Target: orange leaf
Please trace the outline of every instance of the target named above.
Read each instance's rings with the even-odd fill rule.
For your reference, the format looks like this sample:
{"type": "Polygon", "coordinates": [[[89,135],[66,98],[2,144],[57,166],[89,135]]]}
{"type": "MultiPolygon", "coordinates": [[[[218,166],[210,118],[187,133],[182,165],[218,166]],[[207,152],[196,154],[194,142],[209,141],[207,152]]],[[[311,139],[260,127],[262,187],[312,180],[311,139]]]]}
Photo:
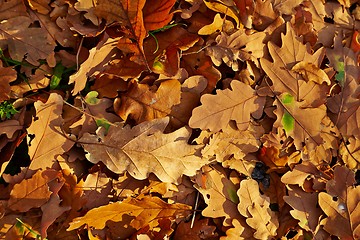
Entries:
{"type": "Polygon", "coordinates": [[[143,11],[144,19],[144,24],[147,31],[150,31],[162,28],[170,22],[173,16],[173,13],[170,14],[170,11],[174,5],[176,1],[174,0],[147,0],[144,7],[143,11]]]}
{"type": "Polygon", "coordinates": [[[51,193],[49,189],[48,184],[51,179],[49,180],[47,176],[43,176],[42,172],[39,171],[33,175],[31,179],[24,180],[17,184],[15,184],[10,194],[10,198],[8,202],[9,208],[15,211],[26,212],[32,208],[40,207],[48,201],[50,197],[51,193]]]}

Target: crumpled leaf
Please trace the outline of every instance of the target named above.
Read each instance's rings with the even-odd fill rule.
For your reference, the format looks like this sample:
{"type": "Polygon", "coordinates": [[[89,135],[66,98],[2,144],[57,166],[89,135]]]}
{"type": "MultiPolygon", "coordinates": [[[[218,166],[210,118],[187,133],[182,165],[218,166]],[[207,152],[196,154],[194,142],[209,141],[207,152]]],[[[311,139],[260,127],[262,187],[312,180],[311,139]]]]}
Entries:
{"type": "Polygon", "coordinates": [[[264,52],[263,49],[264,46],[263,41],[266,35],[264,32],[259,32],[247,35],[244,29],[241,29],[230,35],[223,32],[215,39],[217,45],[206,48],[207,55],[209,55],[216,66],[220,66],[223,61],[228,67],[230,67],[235,71],[239,71],[239,65],[238,60],[242,61],[251,60],[255,62],[257,59],[262,57],[264,52]]]}
{"type": "Polygon", "coordinates": [[[128,198],[121,202],[117,202],[107,205],[92,209],[85,214],[85,216],[76,218],[71,222],[68,231],[76,229],[85,224],[96,229],[102,229],[106,226],[106,222],[110,220],[114,222],[118,222],[130,219],[124,216],[131,216],[130,221],[126,223],[138,230],[150,224],[152,228],[157,226],[160,219],[180,219],[186,216],[190,213],[191,207],[187,205],[178,203],[173,204],[169,204],[156,197],[146,196],[142,196],[138,198],[128,198]]]}
{"type": "Polygon", "coordinates": [[[292,67],[292,70],[302,75],[305,80],[308,81],[312,81],[320,84],[324,82],[325,82],[329,85],[331,83],[329,78],[325,71],[321,69],[312,63],[308,62],[300,61],[302,62],[299,62],[292,67]]]}
{"type": "Polygon", "coordinates": [[[178,182],[183,174],[190,176],[194,175],[201,166],[207,163],[207,159],[202,159],[194,154],[199,147],[187,144],[191,131],[185,127],[169,134],[162,133],[168,123],[169,118],[164,118],[149,122],[145,122],[136,126],[132,129],[128,126],[124,127],[120,126],[116,127],[111,126],[108,133],[105,137],[98,136],[85,133],[79,141],[87,152],[86,156],[89,161],[93,163],[97,163],[101,161],[112,171],[116,173],[122,173],[127,170],[136,179],[146,179],[150,173],[154,173],[161,181],[168,182],[178,182]]]}
{"type": "Polygon", "coordinates": [[[137,124],[145,121],[149,121],[157,118],[161,118],[165,117],[170,114],[172,107],[180,103],[180,94],[181,96],[180,87],[181,89],[180,82],[174,79],[161,82],[161,83],[156,92],[151,89],[147,84],[140,84],[135,81],[131,81],[130,85],[127,92],[121,94],[119,98],[114,101],[114,105],[115,111],[122,119],[126,120],[129,118],[133,119],[137,124]]]}
{"type": "Polygon", "coordinates": [[[52,179],[50,179],[46,176],[44,176],[40,170],[33,175],[30,179],[24,180],[17,184],[15,184],[10,194],[10,198],[8,202],[8,207],[15,211],[26,212],[32,208],[40,207],[48,201],[50,197],[51,193],[48,184],[52,179]]]}
{"type": "Polygon", "coordinates": [[[38,101],[34,103],[37,114],[33,122],[28,129],[29,155],[31,160],[30,169],[37,169],[39,168],[46,169],[46,167],[51,167],[56,159],[57,155],[60,155],[69,150],[76,143],[66,137],[59,127],[61,126],[63,121],[61,116],[63,103],[62,97],[55,93],[51,93],[46,103],[38,101]],[[34,135],[34,139],[31,139],[30,135],[34,135]]]}
{"type": "Polygon", "coordinates": [[[226,127],[231,120],[235,120],[239,130],[244,130],[248,128],[251,117],[251,113],[255,117],[261,116],[263,107],[265,102],[265,98],[257,96],[255,91],[249,86],[241,82],[235,80],[231,82],[232,90],[228,89],[222,90],[217,90],[217,95],[212,95],[206,94],[201,97],[201,101],[202,105],[193,110],[193,114],[189,121],[189,126],[193,128],[199,128],[203,130],[208,129],[211,131],[216,132],[226,127]]]}

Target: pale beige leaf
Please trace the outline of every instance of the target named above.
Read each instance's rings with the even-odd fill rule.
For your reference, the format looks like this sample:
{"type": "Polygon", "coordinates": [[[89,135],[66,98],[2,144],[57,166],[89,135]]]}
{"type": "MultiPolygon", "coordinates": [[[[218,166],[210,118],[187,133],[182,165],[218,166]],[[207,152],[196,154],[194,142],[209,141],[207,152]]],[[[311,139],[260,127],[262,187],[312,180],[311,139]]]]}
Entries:
{"type": "Polygon", "coordinates": [[[63,103],[62,97],[55,93],[51,93],[47,102],[43,104],[40,100],[34,103],[36,111],[36,117],[28,129],[29,156],[31,160],[30,169],[36,169],[40,168],[45,169],[52,166],[56,159],[57,155],[60,155],[67,151],[74,145],[74,141],[68,139],[61,131],[60,127],[63,121],[61,116],[63,103]],[[29,137],[33,135],[33,139],[29,137]]]}
{"type": "Polygon", "coordinates": [[[257,203],[256,202],[247,208],[252,217],[246,219],[246,223],[251,227],[256,230],[253,236],[257,239],[271,239],[277,235],[276,231],[279,226],[278,220],[275,216],[275,214],[271,212],[270,208],[267,206],[262,207],[257,203]]]}
{"type": "Polygon", "coordinates": [[[238,204],[237,208],[238,210],[241,214],[242,215],[247,218],[251,217],[251,215],[248,209],[252,204],[256,203],[260,206],[269,206],[270,204],[269,199],[264,196],[260,195],[259,187],[258,183],[254,180],[253,179],[250,179],[246,180],[242,180],[240,183],[240,187],[238,191],[237,192],[238,197],[239,195],[240,204],[238,204]]]}
{"type": "Polygon", "coordinates": [[[190,129],[184,127],[174,132],[167,134],[162,133],[167,124],[170,119],[166,118],[142,123],[131,129],[128,127],[110,127],[108,134],[105,137],[93,135],[87,133],[79,140],[87,153],[86,158],[93,163],[97,163],[101,161],[112,171],[116,173],[122,173],[127,170],[135,179],[146,179],[150,173],[154,173],[159,179],[165,182],[178,182],[183,174],[190,176],[194,175],[199,168],[209,161],[196,156],[195,153],[199,147],[187,144],[191,132],[190,129]]]}
{"type": "Polygon", "coordinates": [[[235,121],[239,130],[246,130],[248,127],[250,122],[251,116],[257,117],[261,116],[263,108],[266,98],[257,96],[255,91],[249,86],[241,82],[235,80],[231,82],[232,90],[228,89],[222,90],[217,90],[217,95],[204,94],[201,98],[202,105],[194,109],[192,116],[189,121],[189,126],[193,128],[199,128],[203,130],[208,129],[213,132],[216,132],[226,127],[232,119],[235,121]]]}
{"type": "Polygon", "coordinates": [[[32,208],[40,207],[48,201],[50,197],[51,193],[48,186],[48,182],[53,179],[48,179],[48,177],[42,175],[41,171],[36,172],[30,179],[24,180],[17,184],[15,184],[10,194],[10,198],[8,202],[8,207],[15,211],[26,212],[32,208]]]}

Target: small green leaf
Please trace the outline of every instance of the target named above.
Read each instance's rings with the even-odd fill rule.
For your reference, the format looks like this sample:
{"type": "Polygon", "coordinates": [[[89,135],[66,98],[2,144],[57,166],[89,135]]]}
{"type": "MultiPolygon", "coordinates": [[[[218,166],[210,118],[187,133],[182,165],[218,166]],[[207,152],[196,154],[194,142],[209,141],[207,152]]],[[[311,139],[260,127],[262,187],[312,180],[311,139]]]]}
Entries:
{"type": "Polygon", "coordinates": [[[103,118],[102,119],[98,119],[96,120],[96,124],[99,128],[101,126],[105,128],[106,130],[106,135],[108,131],[111,125],[110,125],[109,121],[103,118]]]}
{"type": "Polygon", "coordinates": [[[89,104],[94,105],[99,103],[100,99],[97,98],[98,94],[99,93],[95,91],[91,91],[86,95],[85,100],[85,102],[89,104]]]}
{"type": "Polygon", "coordinates": [[[53,74],[50,81],[50,89],[52,90],[58,87],[62,78],[63,72],[64,74],[65,67],[60,63],[59,63],[55,66],[53,74]]]}
{"type": "Polygon", "coordinates": [[[227,191],[231,201],[236,204],[240,203],[239,202],[239,198],[237,194],[237,191],[234,189],[228,188],[227,191]]]}
{"type": "Polygon", "coordinates": [[[282,103],[287,105],[293,103],[294,101],[294,97],[290,94],[286,93],[288,94],[284,94],[282,97],[282,103]]]}
{"type": "Polygon", "coordinates": [[[0,119],[2,120],[6,119],[10,119],[14,114],[18,113],[18,112],[10,102],[5,101],[0,103],[0,119]]]}
{"type": "Polygon", "coordinates": [[[282,124],[284,128],[287,133],[293,131],[295,126],[295,121],[293,117],[285,110],[284,114],[282,118],[282,124]]]}

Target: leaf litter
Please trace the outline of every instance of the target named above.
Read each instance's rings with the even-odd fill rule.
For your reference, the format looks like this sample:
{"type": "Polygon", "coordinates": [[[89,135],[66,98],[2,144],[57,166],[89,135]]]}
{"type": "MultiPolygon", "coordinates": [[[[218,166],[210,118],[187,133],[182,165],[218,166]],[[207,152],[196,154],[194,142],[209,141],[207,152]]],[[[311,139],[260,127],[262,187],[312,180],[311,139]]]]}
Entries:
{"type": "Polygon", "coordinates": [[[32,1],[9,0],[0,3],[0,152],[0,238],[9,239],[248,239],[360,239],[360,170],[360,120],[360,39],[360,6],[357,1],[265,0],[170,0],[32,1]]]}

